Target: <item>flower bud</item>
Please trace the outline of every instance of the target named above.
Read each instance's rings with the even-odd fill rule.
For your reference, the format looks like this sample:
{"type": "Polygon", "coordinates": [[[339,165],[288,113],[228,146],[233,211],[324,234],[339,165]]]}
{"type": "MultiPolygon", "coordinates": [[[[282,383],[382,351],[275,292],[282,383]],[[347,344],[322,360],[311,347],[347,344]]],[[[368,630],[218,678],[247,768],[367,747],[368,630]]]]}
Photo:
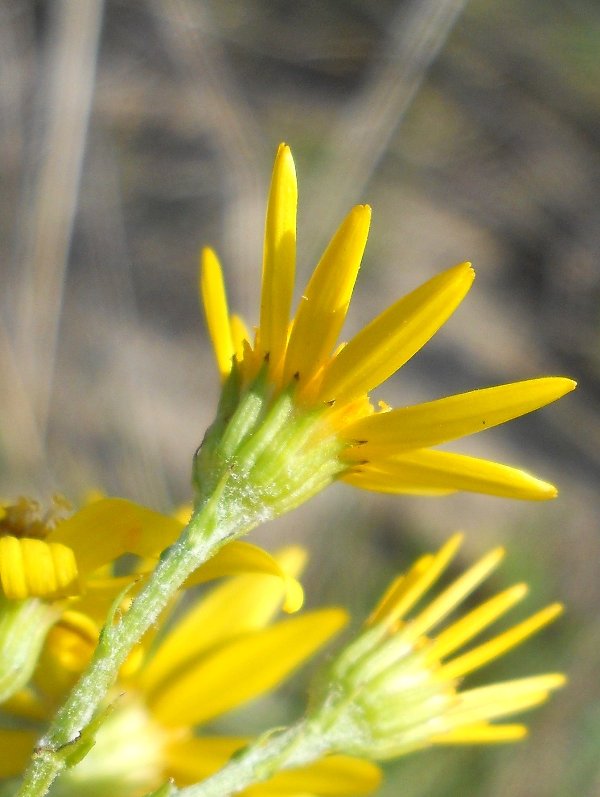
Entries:
{"type": "Polygon", "coordinates": [[[522,599],[527,591],[524,585],[518,584],[488,600],[449,625],[436,635],[430,635],[498,564],[504,554],[501,549],[492,551],[452,583],[414,617],[406,617],[446,568],[462,540],[457,534],[436,555],[423,557],[408,573],[394,581],[357,638],[331,662],[314,686],[310,715],[331,738],[331,750],[383,760],[434,744],[499,742],[519,739],[527,733],[524,725],[497,723],[492,721],[525,711],[546,700],[550,692],[565,682],[561,674],[546,674],[465,690],[459,688],[461,678],[517,645],[556,617],[562,609],[558,603],[548,607],[501,634],[455,657],[451,656],[522,599]]]}

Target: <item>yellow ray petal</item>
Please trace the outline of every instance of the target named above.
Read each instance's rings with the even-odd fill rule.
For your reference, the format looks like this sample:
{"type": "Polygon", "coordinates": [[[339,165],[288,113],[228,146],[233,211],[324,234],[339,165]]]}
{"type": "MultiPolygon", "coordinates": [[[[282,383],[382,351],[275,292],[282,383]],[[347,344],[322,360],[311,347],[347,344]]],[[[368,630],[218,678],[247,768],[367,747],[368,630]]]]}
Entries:
{"type": "Polygon", "coordinates": [[[491,640],[483,644],[442,666],[440,673],[445,678],[454,679],[480,668],[490,661],[501,656],[509,650],[513,648],[551,622],[562,613],[563,609],[562,605],[555,603],[538,612],[529,618],[491,640]]]}
{"type": "Polygon", "coordinates": [[[488,600],[445,629],[432,640],[431,656],[438,660],[459,649],[466,643],[504,614],[524,597],[529,592],[526,584],[517,584],[488,600]]]}
{"type": "Polygon", "coordinates": [[[573,380],[559,377],[547,377],[473,391],[417,405],[376,414],[360,419],[345,431],[349,439],[367,441],[367,445],[356,448],[356,455],[365,458],[374,457],[378,453],[427,447],[481,431],[526,414],[556,400],[575,388],[576,384],[573,380]]]}
{"type": "Polygon", "coordinates": [[[522,739],[527,736],[527,727],[520,724],[503,724],[495,725],[483,722],[477,724],[460,727],[439,735],[432,736],[430,742],[437,745],[472,744],[488,744],[512,742],[522,739]]]}
{"type": "Polygon", "coordinates": [[[59,622],[51,630],[46,640],[33,680],[34,688],[43,696],[47,704],[55,705],[61,702],[88,663],[98,641],[99,627],[88,617],[77,611],[66,611],[59,622]]]}
{"type": "Polygon", "coordinates": [[[31,755],[35,743],[37,739],[38,734],[32,731],[16,730],[8,730],[0,729],[0,778],[7,778],[14,777],[22,773],[31,755]]]}
{"type": "Polygon", "coordinates": [[[393,610],[397,603],[429,567],[433,559],[432,555],[425,555],[416,561],[411,568],[406,574],[400,574],[390,583],[382,597],[371,614],[367,619],[365,624],[370,625],[375,624],[385,617],[393,610]]]}
{"type": "Polygon", "coordinates": [[[204,248],[201,254],[200,275],[199,285],[201,302],[204,308],[206,322],[209,334],[213,347],[218,368],[223,380],[231,371],[232,359],[235,352],[231,331],[228,306],[222,272],[217,256],[211,248],[204,248]]]}
{"type": "Polygon", "coordinates": [[[364,464],[342,476],[343,480],[355,486],[380,492],[393,493],[442,494],[460,490],[518,499],[543,500],[554,498],[557,493],[555,486],[538,479],[521,470],[490,461],[442,451],[421,449],[371,463],[364,464]]]}
{"type": "Polygon", "coordinates": [[[306,384],[332,351],[344,321],[347,311],[367,240],[371,214],[369,206],[357,206],[348,215],[332,239],[315,270],[301,299],[288,345],[284,375],[284,383],[289,382],[295,373],[299,374],[301,384],[306,384]]]}
{"type": "Polygon", "coordinates": [[[295,168],[290,149],[286,144],[280,144],[274,166],[267,210],[265,230],[260,317],[260,349],[263,356],[268,353],[273,367],[277,366],[283,354],[286,342],[294,284],[296,247],[296,224],[297,188],[295,168]]]}
{"type": "Polygon", "coordinates": [[[47,537],[48,542],[62,543],[74,550],[80,574],[84,575],[128,552],[143,556],[155,556],[176,540],[183,527],[180,521],[121,498],[105,498],[84,507],[71,517],[60,523],[47,537]]]}
{"type": "Polygon", "coordinates": [[[472,566],[434,599],[418,616],[411,620],[404,633],[414,640],[429,633],[435,626],[445,618],[498,566],[505,553],[501,547],[491,551],[472,566]]]}
{"type": "MultiPolygon", "coordinates": [[[[246,573],[253,573],[271,575],[281,580],[285,588],[284,610],[288,612],[295,612],[301,608],[304,597],[302,586],[298,581],[283,569],[277,559],[259,547],[243,541],[235,541],[223,547],[216,555],[197,570],[186,580],[184,587],[188,587],[226,576],[242,575],[246,573]]],[[[306,556],[302,548],[288,549],[287,561],[290,561],[292,556],[300,562],[304,563],[306,556]]]]}
{"type": "Polygon", "coordinates": [[[159,721],[168,726],[196,725],[213,718],[275,687],[335,634],[347,621],[347,613],[338,609],[324,609],[282,621],[262,631],[247,634],[208,652],[174,675],[172,679],[162,683],[159,689],[148,695],[149,708],[159,721]]]}
{"type": "MultiPolygon", "coordinates": [[[[142,688],[151,691],[159,690],[162,682],[167,680],[190,661],[198,659],[204,652],[242,634],[260,629],[267,625],[279,610],[286,595],[287,583],[282,579],[256,574],[249,574],[233,578],[213,589],[188,611],[167,634],[160,646],[139,677],[142,688]]],[[[296,546],[292,546],[277,554],[277,561],[282,571],[292,578],[299,574],[304,565],[306,556],[304,550],[296,546]]]]}
{"type": "Polygon", "coordinates": [[[385,620],[388,624],[402,619],[439,578],[448,566],[462,543],[463,537],[462,533],[455,533],[435,555],[422,557],[404,578],[396,579],[384,595],[382,599],[368,620],[369,626],[385,620]]]}
{"type": "Polygon", "coordinates": [[[233,314],[230,319],[230,324],[231,336],[233,344],[235,357],[240,361],[244,358],[244,343],[246,342],[247,345],[251,343],[250,333],[244,321],[237,315],[233,314]]]}
{"type": "Polygon", "coordinates": [[[455,703],[447,709],[444,717],[449,729],[463,725],[468,726],[522,712],[534,707],[546,701],[550,692],[563,686],[567,680],[560,674],[546,674],[486,686],[459,693],[455,703]]]}
{"type": "Polygon", "coordinates": [[[252,740],[248,737],[203,736],[198,738],[186,738],[172,742],[165,748],[166,764],[166,774],[173,778],[180,787],[195,783],[205,779],[219,770],[227,763],[233,754],[244,747],[252,740]]]}
{"type": "Polygon", "coordinates": [[[435,333],[451,315],[469,290],[474,277],[470,264],[463,263],[440,274],[398,301],[364,328],[342,350],[325,373],[319,396],[321,401],[340,400],[349,400],[379,385],[411,358],[435,333]]]}
{"type": "Polygon", "coordinates": [[[259,797],[264,794],[270,797],[296,797],[300,795],[319,795],[319,797],[343,797],[370,793],[379,787],[382,777],[381,770],[375,765],[368,761],[341,755],[326,757],[308,766],[281,772],[266,782],[245,790],[243,794],[249,797],[259,797]]]}
{"type": "Polygon", "coordinates": [[[145,580],[143,576],[136,573],[131,575],[116,577],[99,577],[95,574],[86,580],[84,594],[77,600],[77,610],[90,617],[101,627],[106,618],[108,612],[117,597],[129,586],[126,597],[131,598],[144,586],[145,580]]]}

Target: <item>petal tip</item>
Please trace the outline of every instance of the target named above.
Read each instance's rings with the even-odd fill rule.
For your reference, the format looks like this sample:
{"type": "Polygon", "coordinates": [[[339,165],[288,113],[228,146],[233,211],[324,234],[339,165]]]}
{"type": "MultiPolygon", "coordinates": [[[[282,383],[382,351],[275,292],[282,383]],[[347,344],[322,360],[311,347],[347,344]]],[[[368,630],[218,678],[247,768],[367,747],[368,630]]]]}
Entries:
{"type": "Polygon", "coordinates": [[[295,613],[301,609],[304,603],[304,591],[301,584],[296,578],[288,577],[285,582],[286,590],[283,606],[284,612],[291,614],[295,613]]]}
{"type": "Polygon", "coordinates": [[[209,246],[203,246],[199,256],[201,272],[205,273],[209,270],[220,270],[220,264],[215,250],[209,246]]]}
{"type": "Polygon", "coordinates": [[[283,142],[278,145],[275,161],[275,165],[281,165],[290,168],[295,174],[295,166],[290,146],[283,142]]]}
{"type": "Polygon", "coordinates": [[[552,678],[548,685],[548,691],[556,689],[561,688],[567,685],[568,679],[563,673],[557,673],[553,674],[552,678]]]}
{"type": "Polygon", "coordinates": [[[537,500],[542,501],[555,499],[558,495],[558,488],[553,484],[536,478],[525,472],[522,473],[530,480],[531,495],[525,496],[531,500],[537,500]]]}
{"type": "Polygon", "coordinates": [[[559,602],[555,602],[548,607],[548,611],[552,619],[556,619],[564,613],[565,609],[565,605],[559,602]]]}

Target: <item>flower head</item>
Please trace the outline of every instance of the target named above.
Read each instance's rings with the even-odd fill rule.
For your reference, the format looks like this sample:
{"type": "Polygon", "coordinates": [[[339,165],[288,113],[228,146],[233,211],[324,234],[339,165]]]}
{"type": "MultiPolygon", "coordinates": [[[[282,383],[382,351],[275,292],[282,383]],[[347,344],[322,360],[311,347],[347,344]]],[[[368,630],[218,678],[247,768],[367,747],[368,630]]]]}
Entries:
{"type": "MultiPolygon", "coordinates": [[[[68,600],[63,606],[78,606],[99,620],[103,619],[111,602],[128,583],[139,582],[154,567],[161,552],[176,540],[183,530],[189,517],[187,507],[172,515],[166,515],[122,498],[97,498],[75,512],[63,496],[55,496],[49,510],[43,511],[37,501],[25,497],[0,506],[0,594],[11,600],[23,600],[34,597],[51,601],[68,600]],[[141,561],[129,574],[119,578],[113,577],[112,566],[123,554],[135,554],[141,561]]],[[[297,581],[289,577],[266,551],[245,542],[235,542],[226,546],[186,581],[186,587],[223,576],[249,572],[266,573],[285,581],[287,610],[294,611],[302,605],[302,591],[297,581]]]]}
{"type": "MultiPolygon", "coordinates": [[[[181,786],[201,780],[215,772],[251,740],[245,737],[224,735],[208,728],[198,735],[198,729],[251,700],[270,691],[319,650],[346,622],[346,612],[334,608],[317,610],[281,620],[275,618],[286,596],[286,581],[257,573],[237,576],[212,589],[182,613],[180,605],[172,604],[165,632],[157,641],[151,633],[143,642],[135,661],[122,673],[109,698],[113,705],[97,734],[94,747],[81,763],[66,772],[58,785],[62,797],[90,795],[97,797],[134,797],[156,788],[170,776],[181,786]]],[[[265,793],[348,795],[369,792],[379,784],[379,770],[370,763],[343,756],[331,756],[303,769],[281,775],[267,785],[265,793]]],[[[22,692],[3,708],[14,719],[45,720],[62,695],[56,693],[57,670],[67,667],[71,650],[88,643],[83,627],[72,626],[48,642],[31,691],[22,692]]],[[[37,735],[27,730],[0,730],[4,754],[0,766],[0,778],[19,774],[37,735]]],[[[279,567],[293,580],[306,557],[301,548],[288,548],[277,557],[279,567]]],[[[259,787],[252,795],[263,793],[259,787]]]]}
{"type": "Polygon", "coordinates": [[[464,490],[514,498],[545,499],[556,496],[555,487],[513,467],[436,449],[432,447],[500,424],[552,402],[574,388],[574,381],[564,378],[542,378],[473,391],[414,406],[392,409],[381,403],[376,411],[368,395],[410,359],[448,319],[468,292],[475,274],[467,262],[443,272],[392,305],[346,344],[336,344],[346,315],[368,235],[371,208],[362,205],[351,210],[329,244],[303,292],[295,316],[291,317],[295,267],[297,190],[294,164],[289,147],[281,144],[275,162],[266,218],[259,327],[252,336],[241,319],[229,312],[221,269],[213,250],[207,249],[202,254],[200,288],[209,333],[224,386],[217,418],[197,455],[194,476],[200,495],[207,495],[224,476],[253,485],[240,502],[239,512],[277,514],[300,503],[336,477],[363,489],[397,493],[443,494],[464,490]]]}
{"type": "Polygon", "coordinates": [[[516,584],[448,623],[448,618],[501,561],[503,549],[493,550],[460,576],[415,615],[413,609],[445,571],[461,542],[461,535],[455,535],[437,554],[424,556],[406,573],[393,582],[366,623],[363,631],[325,670],[315,688],[312,712],[332,740],[332,748],[378,760],[391,758],[431,745],[506,742],[523,738],[527,728],[519,723],[495,722],[529,709],[545,701],[551,691],[562,685],[565,679],[561,674],[545,674],[467,689],[460,688],[464,678],[519,644],[553,620],[563,610],[559,604],[550,605],[506,631],[463,652],[463,648],[523,598],[527,591],[525,584],[516,584]]]}
{"type": "MultiPolygon", "coordinates": [[[[185,524],[180,518],[162,514],[121,498],[99,498],[74,513],[67,500],[57,495],[48,510],[43,510],[35,500],[24,498],[0,506],[0,702],[6,700],[26,683],[37,663],[44,640],[49,632],[48,644],[60,651],[61,665],[57,668],[48,661],[45,672],[49,683],[54,677],[57,691],[80,670],[80,663],[87,660],[98,639],[99,630],[112,603],[123,590],[135,591],[155,564],[161,551],[176,540],[185,524]],[[138,566],[115,577],[112,566],[125,553],[139,556],[138,566]]],[[[248,572],[266,573],[284,585],[286,610],[293,611],[299,609],[304,598],[300,584],[288,575],[268,553],[248,543],[234,542],[221,549],[211,561],[196,571],[186,582],[186,586],[226,575],[248,572]]]]}

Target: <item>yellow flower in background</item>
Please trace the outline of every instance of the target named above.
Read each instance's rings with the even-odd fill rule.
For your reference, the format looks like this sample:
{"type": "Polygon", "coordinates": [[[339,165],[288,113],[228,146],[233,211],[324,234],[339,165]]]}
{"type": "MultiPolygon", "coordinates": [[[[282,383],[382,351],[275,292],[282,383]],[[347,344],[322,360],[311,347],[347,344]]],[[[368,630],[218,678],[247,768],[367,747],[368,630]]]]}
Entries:
{"type": "MultiPolygon", "coordinates": [[[[88,659],[111,604],[123,590],[135,591],[156,563],[160,552],[175,541],[185,526],[183,519],[161,514],[121,498],[100,498],[74,513],[65,498],[55,497],[49,509],[44,512],[36,501],[25,498],[0,506],[0,702],[6,700],[27,682],[37,662],[46,635],[50,632],[50,642],[54,643],[66,633],[74,646],[67,651],[63,648],[64,663],[56,672],[47,667],[48,679],[56,675],[58,691],[65,684],[65,672],[79,672],[80,661],[88,659]],[[111,566],[125,553],[142,557],[137,566],[127,574],[115,577],[111,566]],[[68,636],[72,628],[78,629],[74,636],[68,636]]],[[[296,611],[302,605],[303,595],[301,585],[286,573],[268,553],[248,543],[233,542],[224,547],[205,565],[197,570],[186,582],[185,587],[227,575],[248,572],[265,573],[284,585],[286,611],[296,611]]]]}
{"type": "MultiPolygon", "coordinates": [[[[140,579],[154,567],[160,553],[179,537],[187,521],[187,510],[174,515],[165,515],[122,498],[98,498],[75,512],[64,498],[56,496],[49,510],[43,512],[38,502],[27,498],[0,505],[0,590],[7,599],[18,600],[34,597],[50,600],[68,599],[81,605],[85,611],[103,620],[110,603],[127,584],[140,579]],[[125,554],[135,554],[144,561],[130,574],[117,579],[105,568],[125,554]]],[[[236,541],[224,547],[185,583],[189,586],[223,576],[247,572],[269,573],[285,582],[287,611],[296,611],[302,603],[302,590],[296,580],[289,577],[266,551],[248,543],[236,541]]]]}
{"type": "Polygon", "coordinates": [[[297,185],[291,150],[282,143],[276,156],[266,217],[260,319],[255,335],[251,335],[242,320],[229,312],[221,269],[213,250],[207,249],[202,254],[200,288],[209,333],[224,386],[219,414],[196,459],[195,482],[202,495],[215,485],[212,471],[236,470],[262,488],[263,498],[275,515],[301,502],[335,478],[365,489],[395,493],[443,494],[464,490],[520,499],[547,499],[556,496],[555,487],[518,469],[464,455],[437,450],[431,447],[498,425],[548,404],[572,390],[576,383],[566,378],[542,378],[473,391],[414,406],[391,410],[385,405],[375,412],[368,394],[405,364],[437,332],[465,297],[475,275],[467,262],[443,272],[392,305],[346,344],[335,346],[346,315],[368,235],[370,207],[356,206],[341,224],[303,292],[295,316],[290,317],[295,273],[297,185]]]}
{"type": "MultiPolygon", "coordinates": [[[[346,623],[346,613],[340,609],[321,609],[274,622],[274,618],[286,597],[286,581],[261,574],[245,574],[226,580],[181,614],[181,606],[172,605],[165,633],[156,638],[154,632],[145,638],[135,664],[122,674],[108,700],[114,701],[90,753],[58,782],[52,794],[82,797],[134,797],[156,788],[171,776],[179,786],[201,780],[217,770],[250,739],[228,736],[206,730],[199,736],[195,729],[270,691],[308,659],[346,623]]],[[[251,790],[253,795],[273,794],[302,797],[309,795],[349,795],[370,792],[379,784],[380,771],[371,763],[344,756],[331,756],[306,767],[280,775],[262,787],[251,790]]],[[[62,628],[61,636],[48,643],[31,690],[18,695],[2,708],[15,719],[45,720],[60,697],[53,691],[60,678],[48,679],[46,670],[55,658],[54,670],[61,667],[79,642],[85,644],[82,630],[62,628]]],[[[0,777],[9,778],[21,773],[38,733],[14,729],[0,731],[1,750],[0,777]]],[[[277,565],[293,579],[304,562],[304,551],[295,547],[280,553],[277,565]]]]}
{"type": "Polygon", "coordinates": [[[551,691],[565,684],[562,674],[546,674],[466,689],[461,685],[465,677],[501,656],[554,620],[563,610],[558,603],[549,606],[502,633],[463,652],[465,647],[506,613],[526,595],[527,586],[517,583],[456,618],[448,619],[497,566],[505,553],[502,549],[493,550],[455,580],[415,614],[413,610],[445,572],[463,538],[456,534],[437,554],[424,556],[392,583],[368,621],[362,634],[329,665],[317,684],[313,702],[313,713],[333,742],[330,748],[379,760],[395,757],[421,748],[436,745],[509,742],[522,738],[528,729],[521,723],[495,722],[523,712],[545,701],[551,691]]]}

